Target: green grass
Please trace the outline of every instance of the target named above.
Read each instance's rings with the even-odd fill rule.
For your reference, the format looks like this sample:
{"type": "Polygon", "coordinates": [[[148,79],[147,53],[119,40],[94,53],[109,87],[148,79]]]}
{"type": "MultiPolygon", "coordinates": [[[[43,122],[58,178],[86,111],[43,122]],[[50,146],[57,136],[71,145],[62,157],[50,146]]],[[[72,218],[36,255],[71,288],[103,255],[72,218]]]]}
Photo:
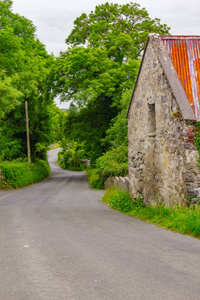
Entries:
{"type": "Polygon", "coordinates": [[[128,172],[128,167],[125,165],[116,164],[116,166],[111,168],[112,167],[106,167],[101,169],[101,170],[97,168],[89,168],[86,170],[88,178],[88,181],[91,187],[95,189],[104,189],[104,182],[105,182],[107,178],[115,176],[126,176],[128,172]]]}
{"type": "Polygon", "coordinates": [[[172,208],[167,207],[163,205],[158,206],[154,206],[150,205],[145,206],[141,198],[132,201],[129,193],[115,187],[113,187],[108,189],[102,199],[102,200],[112,208],[124,213],[130,216],[133,216],[145,221],[147,221],[158,225],[164,228],[184,234],[200,238],[200,205],[191,205],[188,207],[181,207],[179,206],[172,208]]]}
{"type": "Polygon", "coordinates": [[[36,162],[29,164],[28,162],[8,161],[4,162],[0,162],[0,169],[2,172],[2,177],[0,181],[0,188],[5,189],[9,189],[23,187],[40,181],[49,176],[50,176],[50,168],[47,162],[41,160],[37,160],[36,162]]]}
{"type": "Polygon", "coordinates": [[[87,174],[88,182],[93,189],[97,189],[99,190],[104,189],[104,183],[100,180],[100,176],[97,169],[87,168],[89,169],[86,169],[87,174]]]}
{"type": "Polygon", "coordinates": [[[48,150],[52,150],[56,149],[60,147],[60,144],[58,143],[57,143],[50,145],[48,148],[48,150]]]}

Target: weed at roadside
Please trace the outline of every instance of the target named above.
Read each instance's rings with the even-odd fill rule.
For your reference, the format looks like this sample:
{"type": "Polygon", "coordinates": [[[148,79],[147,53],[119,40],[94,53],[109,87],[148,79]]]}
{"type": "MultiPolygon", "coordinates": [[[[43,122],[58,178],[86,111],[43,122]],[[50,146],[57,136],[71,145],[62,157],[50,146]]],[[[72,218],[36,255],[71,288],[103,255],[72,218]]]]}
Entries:
{"type": "Polygon", "coordinates": [[[128,192],[120,189],[116,187],[110,187],[106,192],[102,199],[102,200],[112,208],[119,211],[127,214],[141,219],[158,225],[165,228],[184,234],[190,235],[195,237],[200,238],[200,205],[192,205],[189,207],[181,206],[183,207],[177,206],[172,208],[162,205],[152,206],[154,205],[144,205],[142,198],[137,198],[133,201],[130,196],[128,192]]]}

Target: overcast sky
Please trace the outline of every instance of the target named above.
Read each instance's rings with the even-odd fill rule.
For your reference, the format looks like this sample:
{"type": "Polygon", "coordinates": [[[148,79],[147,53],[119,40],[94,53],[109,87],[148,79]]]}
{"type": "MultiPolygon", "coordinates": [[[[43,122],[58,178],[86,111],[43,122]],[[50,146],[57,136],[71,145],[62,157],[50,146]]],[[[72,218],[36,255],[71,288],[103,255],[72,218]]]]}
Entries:
{"type": "MultiPolygon", "coordinates": [[[[101,0],[27,0],[13,0],[13,12],[16,12],[24,16],[33,21],[34,24],[37,28],[37,35],[41,42],[45,44],[46,48],[49,53],[53,52],[57,57],[60,51],[66,50],[65,40],[73,28],[73,21],[84,12],[88,14],[90,11],[94,10],[95,6],[106,2],[122,4],[130,3],[131,1],[123,0],[105,1],[101,0]]],[[[161,23],[167,24],[171,29],[170,33],[173,34],[196,35],[200,35],[200,0],[141,0],[135,1],[131,2],[136,2],[142,7],[146,8],[151,18],[157,18],[161,19],[161,23]]]]}
{"type": "MultiPolygon", "coordinates": [[[[84,12],[88,14],[90,11],[94,10],[95,6],[108,2],[102,0],[24,0],[13,0],[13,12],[16,12],[24,16],[33,21],[37,28],[37,34],[41,42],[45,44],[48,52],[52,52],[56,55],[58,55],[60,50],[66,50],[65,39],[69,34],[73,27],[73,21],[84,12]]],[[[142,7],[146,8],[151,18],[157,18],[161,19],[161,22],[167,24],[171,29],[171,34],[182,34],[186,35],[191,34],[196,35],[200,35],[200,0],[138,0],[133,2],[137,2],[142,7]]],[[[109,2],[113,3],[124,4],[129,3],[132,1],[122,0],[114,0],[109,2]]]]}

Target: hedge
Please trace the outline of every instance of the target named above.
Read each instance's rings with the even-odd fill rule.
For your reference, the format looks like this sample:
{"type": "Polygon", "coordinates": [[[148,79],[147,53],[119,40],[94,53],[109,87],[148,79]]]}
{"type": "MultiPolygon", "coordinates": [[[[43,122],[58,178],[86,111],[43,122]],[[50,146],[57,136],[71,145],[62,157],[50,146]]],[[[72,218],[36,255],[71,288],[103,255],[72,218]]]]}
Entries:
{"type": "Polygon", "coordinates": [[[1,177],[0,180],[0,188],[8,189],[13,188],[23,187],[40,181],[44,179],[45,178],[50,176],[50,168],[49,164],[45,161],[41,160],[37,160],[36,162],[32,163],[29,166],[28,162],[18,162],[12,161],[0,162],[1,177]]]}

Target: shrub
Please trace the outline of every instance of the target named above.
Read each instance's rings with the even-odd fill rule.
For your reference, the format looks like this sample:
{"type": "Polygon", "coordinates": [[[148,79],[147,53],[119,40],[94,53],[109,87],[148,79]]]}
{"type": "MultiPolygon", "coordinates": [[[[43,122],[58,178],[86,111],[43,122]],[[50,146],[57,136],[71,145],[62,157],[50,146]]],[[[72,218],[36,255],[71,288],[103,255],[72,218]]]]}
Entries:
{"type": "Polygon", "coordinates": [[[100,175],[99,175],[97,170],[95,169],[88,168],[86,171],[87,173],[88,181],[91,187],[95,189],[99,189],[100,190],[104,188],[104,184],[103,183],[100,179],[100,175]]]}
{"type": "Polygon", "coordinates": [[[86,158],[85,152],[83,149],[83,145],[75,142],[71,142],[66,150],[60,151],[58,154],[58,163],[62,168],[67,169],[74,171],[81,171],[85,170],[85,166],[82,164],[82,160],[85,158],[86,158]]]}
{"type": "Polygon", "coordinates": [[[34,153],[35,155],[38,159],[47,161],[47,149],[48,147],[43,144],[39,143],[36,143],[35,147],[35,151],[34,153]]]}
{"type": "Polygon", "coordinates": [[[29,165],[29,163],[25,161],[25,162],[14,161],[10,162],[1,162],[0,165],[0,169],[2,172],[2,176],[0,184],[1,189],[2,188],[14,188],[23,187],[33,183],[38,182],[49,176],[50,176],[50,168],[47,162],[42,160],[38,160],[29,165]]]}
{"type": "Polygon", "coordinates": [[[103,155],[99,158],[97,159],[96,164],[96,168],[100,170],[107,168],[115,166],[116,169],[119,165],[126,164],[128,164],[128,147],[123,145],[120,146],[112,149],[108,151],[103,155]]]}
{"type": "Polygon", "coordinates": [[[20,140],[18,139],[13,140],[11,139],[7,139],[1,135],[0,136],[0,144],[4,146],[0,148],[0,161],[11,161],[16,158],[21,156],[21,147],[20,140]]]}
{"type": "Polygon", "coordinates": [[[107,178],[114,176],[126,176],[128,173],[128,165],[126,164],[121,165],[119,164],[113,163],[110,167],[106,167],[103,169],[99,170],[99,177],[101,182],[103,183],[105,182],[107,178]]]}
{"type": "Polygon", "coordinates": [[[103,155],[96,160],[95,168],[93,172],[88,172],[88,178],[90,185],[92,181],[92,185],[91,185],[93,188],[97,186],[102,187],[104,186],[104,181],[105,183],[106,179],[112,176],[126,176],[128,173],[128,147],[123,145],[120,146],[112,149],[108,151],[103,155]],[[92,179],[89,178],[92,176],[92,179]]]}

